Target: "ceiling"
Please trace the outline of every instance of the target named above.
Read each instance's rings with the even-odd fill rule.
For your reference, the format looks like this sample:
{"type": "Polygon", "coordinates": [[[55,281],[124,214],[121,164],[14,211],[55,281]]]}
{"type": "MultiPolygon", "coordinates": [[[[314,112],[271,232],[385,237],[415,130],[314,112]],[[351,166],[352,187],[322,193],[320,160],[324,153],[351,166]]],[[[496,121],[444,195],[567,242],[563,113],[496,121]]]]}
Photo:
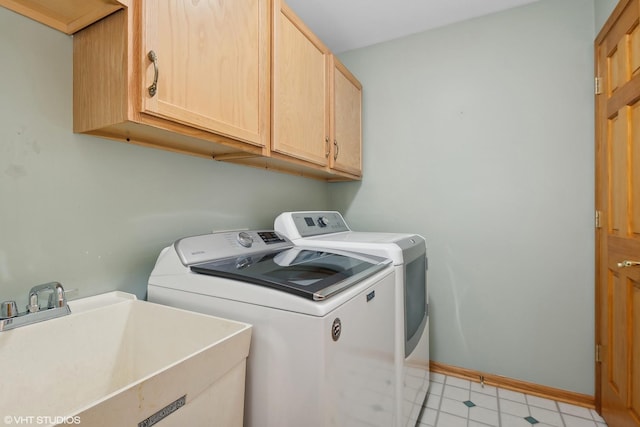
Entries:
{"type": "Polygon", "coordinates": [[[534,2],[539,0],[367,0],[286,0],[286,2],[327,46],[334,54],[386,41],[438,27],[534,2]]]}

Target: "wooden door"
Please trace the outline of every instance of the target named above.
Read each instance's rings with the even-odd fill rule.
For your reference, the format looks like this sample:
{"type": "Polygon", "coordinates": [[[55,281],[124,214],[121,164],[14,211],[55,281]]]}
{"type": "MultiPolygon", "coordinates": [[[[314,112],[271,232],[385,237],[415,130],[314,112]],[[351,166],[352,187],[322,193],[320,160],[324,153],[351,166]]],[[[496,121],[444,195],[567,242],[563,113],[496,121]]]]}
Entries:
{"type": "Polygon", "coordinates": [[[144,112],[260,146],[266,146],[269,137],[270,42],[269,0],[214,0],[198,1],[166,0],[160,1],[144,0],[143,5],[142,67],[143,73],[142,94],[144,112]],[[157,58],[157,90],[155,94],[148,93],[156,75],[154,64],[148,55],[152,50],[157,58]]]}
{"type": "Polygon", "coordinates": [[[331,60],[332,83],[331,92],[331,134],[333,138],[332,144],[331,167],[335,169],[355,175],[360,176],[362,172],[361,158],[362,148],[362,127],[361,122],[362,100],[362,87],[360,83],[339,60],[332,55],[331,60]]]}
{"type": "Polygon", "coordinates": [[[273,102],[272,133],[272,151],[324,166],[328,164],[327,159],[329,155],[328,90],[328,49],[305,25],[282,0],[275,0],[274,16],[273,102]]]}
{"type": "Polygon", "coordinates": [[[596,208],[600,214],[600,222],[596,234],[596,264],[597,272],[596,295],[596,342],[599,346],[601,363],[597,363],[596,404],[610,427],[623,427],[640,426],[640,266],[625,267],[624,261],[640,261],[640,29],[639,22],[640,2],[636,0],[622,0],[596,39],[595,47],[596,61],[596,74],[599,78],[600,94],[596,96],[596,208]]]}

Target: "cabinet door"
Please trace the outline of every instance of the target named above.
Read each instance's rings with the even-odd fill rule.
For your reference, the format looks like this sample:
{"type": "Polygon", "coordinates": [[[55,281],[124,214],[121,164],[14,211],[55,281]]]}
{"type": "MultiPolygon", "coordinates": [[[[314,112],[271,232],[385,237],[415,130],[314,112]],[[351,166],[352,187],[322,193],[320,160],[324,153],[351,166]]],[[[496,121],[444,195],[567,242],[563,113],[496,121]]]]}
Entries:
{"type": "Polygon", "coordinates": [[[268,144],[270,48],[269,0],[212,0],[194,1],[172,0],[155,1],[144,0],[142,14],[142,107],[144,112],[260,146],[268,144]],[[148,92],[157,74],[157,89],[155,95],[148,92]],[[149,57],[149,51],[155,52],[156,67],[149,57]]]}
{"type": "Polygon", "coordinates": [[[359,176],[361,172],[362,131],[361,120],[362,98],[361,100],[362,87],[359,81],[347,70],[345,66],[332,56],[332,67],[333,83],[331,95],[332,103],[331,124],[333,140],[332,145],[331,168],[359,176]]]}
{"type": "Polygon", "coordinates": [[[327,65],[328,49],[281,0],[275,0],[274,18],[273,106],[272,143],[272,151],[324,166],[327,165],[328,149],[328,69],[327,65]]]}

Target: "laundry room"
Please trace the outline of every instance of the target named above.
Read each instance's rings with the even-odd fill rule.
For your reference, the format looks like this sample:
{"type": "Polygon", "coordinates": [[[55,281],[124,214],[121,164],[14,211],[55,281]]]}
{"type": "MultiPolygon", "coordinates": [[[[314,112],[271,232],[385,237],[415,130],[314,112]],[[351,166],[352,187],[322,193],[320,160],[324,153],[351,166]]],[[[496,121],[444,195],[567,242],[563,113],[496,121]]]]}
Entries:
{"type": "MultiPolygon", "coordinates": [[[[30,288],[50,282],[61,282],[68,302],[119,290],[146,301],[150,276],[162,251],[180,239],[214,232],[274,230],[274,220],[283,212],[340,212],[352,231],[407,233],[424,237],[427,258],[429,357],[438,393],[446,389],[445,373],[467,383],[471,403],[474,384],[511,387],[514,393],[530,386],[532,394],[586,408],[586,414],[561,414],[557,425],[605,426],[605,421],[596,414],[597,400],[594,206],[595,202],[594,40],[618,3],[614,0],[540,0],[504,2],[497,9],[413,33],[346,44],[331,38],[340,33],[307,0],[289,0],[288,5],[334,53],[337,60],[361,83],[362,176],[348,168],[307,173],[298,167],[307,160],[284,163],[277,154],[263,165],[250,156],[264,156],[266,150],[243,136],[244,154],[238,156],[235,138],[222,138],[216,156],[202,155],[197,131],[173,138],[169,133],[185,123],[161,130],[161,145],[121,137],[74,132],[78,103],[112,105],[98,96],[74,97],[74,80],[82,71],[74,66],[74,37],[0,6],[0,301],[15,301],[20,312],[30,304],[30,288]],[[183,139],[193,152],[174,148],[183,139]]],[[[448,415],[481,425],[513,426],[500,417],[493,422],[444,411],[444,396],[436,408],[448,415]]],[[[102,83],[117,80],[112,72],[85,74],[102,83]]],[[[273,138],[281,131],[268,120],[261,124],[273,138]]],[[[531,411],[519,418],[543,419],[531,411]]],[[[167,110],[148,120],[164,121],[167,110]]],[[[154,64],[148,61],[147,76],[153,77],[154,64]]],[[[425,413],[420,404],[411,421],[425,413]]],[[[426,420],[421,425],[436,426],[438,419],[426,420]]],[[[0,414],[14,417],[46,414],[0,414]]],[[[164,79],[160,57],[156,65],[164,79]]],[[[381,29],[386,22],[371,22],[381,29]]]]}

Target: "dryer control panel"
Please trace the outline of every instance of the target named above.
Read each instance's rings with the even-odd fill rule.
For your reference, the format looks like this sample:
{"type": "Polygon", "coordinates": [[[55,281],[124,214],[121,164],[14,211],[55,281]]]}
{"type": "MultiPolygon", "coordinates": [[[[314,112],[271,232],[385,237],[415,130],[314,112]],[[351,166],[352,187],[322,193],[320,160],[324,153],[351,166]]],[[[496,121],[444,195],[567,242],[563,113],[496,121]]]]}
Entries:
{"type": "Polygon", "coordinates": [[[349,231],[350,230],[341,214],[334,211],[320,211],[314,212],[310,211],[308,212],[295,212],[289,213],[292,221],[297,231],[301,237],[305,237],[349,231]]]}

